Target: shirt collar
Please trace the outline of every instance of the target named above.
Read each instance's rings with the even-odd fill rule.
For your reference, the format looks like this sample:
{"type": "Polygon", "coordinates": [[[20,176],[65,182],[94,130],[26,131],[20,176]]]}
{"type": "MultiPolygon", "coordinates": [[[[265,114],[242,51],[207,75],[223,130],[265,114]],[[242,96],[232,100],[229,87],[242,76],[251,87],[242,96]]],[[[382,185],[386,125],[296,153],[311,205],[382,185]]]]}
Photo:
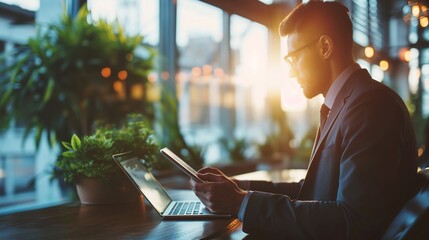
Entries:
{"type": "Polygon", "coordinates": [[[330,87],[327,93],[325,98],[324,103],[329,109],[332,109],[336,96],[337,96],[341,89],[353,73],[359,69],[361,69],[360,68],[359,64],[355,63],[354,63],[343,70],[341,74],[337,77],[333,84],[330,87]]]}

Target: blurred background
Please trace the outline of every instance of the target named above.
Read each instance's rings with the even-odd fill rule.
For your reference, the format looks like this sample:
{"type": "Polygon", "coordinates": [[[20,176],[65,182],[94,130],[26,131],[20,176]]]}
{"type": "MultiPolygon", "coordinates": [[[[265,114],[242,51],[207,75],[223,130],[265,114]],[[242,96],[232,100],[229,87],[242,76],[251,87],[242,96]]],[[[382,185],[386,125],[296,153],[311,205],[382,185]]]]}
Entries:
{"type": "MultiPolygon", "coordinates": [[[[49,81],[40,95],[29,94],[15,97],[21,100],[22,108],[16,109],[4,103],[5,93],[0,98],[0,163],[0,211],[29,208],[64,201],[65,197],[61,181],[51,177],[52,165],[61,150],[59,142],[69,140],[72,133],[88,134],[94,131],[94,123],[99,120],[110,122],[118,121],[128,113],[134,112],[142,114],[151,124],[161,145],[170,147],[196,167],[211,165],[218,166],[230,174],[239,174],[254,170],[284,168],[306,168],[317,129],[319,108],[324,99],[320,96],[311,100],[306,100],[294,78],[289,78],[289,70],[282,58],[287,52],[285,40],[280,38],[277,31],[278,24],[300,1],[292,0],[80,0],[1,0],[0,5],[0,50],[3,54],[1,64],[6,67],[13,63],[16,70],[26,68],[19,63],[20,53],[10,54],[17,50],[44,46],[44,38],[40,37],[50,24],[55,24],[65,15],[76,18],[82,6],[91,13],[84,17],[90,22],[104,21],[118,23],[126,36],[143,36],[137,47],[140,63],[122,70],[120,60],[110,57],[109,63],[95,69],[82,67],[91,53],[79,51],[78,46],[93,43],[99,52],[108,51],[110,45],[91,37],[73,42],[75,29],[62,25],[70,46],[50,46],[45,55],[47,59],[58,54],[76,64],[76,69],[43,66],[44,60],[33,60],[37,69],[27,66],[29,74],[42,75],[53,69],[69,83],[69,88],[51,88],[49,81]],[[60,99],[73,91],[79,93],[83,100],[77,107],[82,115],[65,114],[68,103],[47,106],[43,112],[31,104],[39,98],[45,100],[54,95],[60,99]],[[80,79],[89,77],[95,80],[89,85],[79,85],[80,79]],[[59,125],[75,117],[82,122],[78,124],[59,125]],[[43,126],[31,123],[34,118],[50,123],[43,126]],[[10,118],[12,111],[17,111],[22,118],[10,118]]],[[[374,78],[395,90],[407,104],[415,126],[420,155],[424,152],[427,118],[429,111],[429,58],[428,1],[410,0],[339,0],[348,7],[354,27],[355,55],[361,67],[366,68],[374,78]]],[[[13,70],[5,68],[1,73],[3,83],[13,81],[13,70]]],[[[44,81],[42,77],[26,87],[41,86],[44,81]]],[[[155,167],[159,174],[169,167],[160,163],[155,167]]]]}

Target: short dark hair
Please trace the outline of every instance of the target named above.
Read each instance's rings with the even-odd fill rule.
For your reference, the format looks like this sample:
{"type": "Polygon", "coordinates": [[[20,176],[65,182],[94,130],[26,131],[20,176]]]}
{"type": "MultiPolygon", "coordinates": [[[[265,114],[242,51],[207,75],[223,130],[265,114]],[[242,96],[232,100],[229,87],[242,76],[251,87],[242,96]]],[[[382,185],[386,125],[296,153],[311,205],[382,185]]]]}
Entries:
{"type": "Polygon", "coordinates": [[[292,33],[308,33],[313,38],[323,35],[323,34],[329,36],[337,47],[347,52],[353,50],[353,29],[348,8],[342,4],[337,2],[310,1],[299,5],[285,18],[284,18],[279,27],[279,32],[281,36],[286,36],[292,33]]]}

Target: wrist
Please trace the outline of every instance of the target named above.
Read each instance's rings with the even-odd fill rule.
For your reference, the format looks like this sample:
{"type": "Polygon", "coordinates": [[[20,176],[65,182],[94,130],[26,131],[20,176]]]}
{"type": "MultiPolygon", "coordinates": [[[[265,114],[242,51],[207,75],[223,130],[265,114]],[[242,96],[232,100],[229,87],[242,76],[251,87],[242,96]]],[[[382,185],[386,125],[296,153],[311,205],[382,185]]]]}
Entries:
{"type": "Polygon", "coordinates": [[[246,180],[241,180],[233,179],[233,180],[237,185],[240,189],[245,190],[250,190],[250,181],[246,180]]]}
{"type": "Polygon", "coordinates": [[[239,212],[244,199],[247,193],[247,191],[239,190],[237,196],[235,200],[235,204],[234,204],[235,206],[233,212],[233,214],[237,217],[239,212]]]}

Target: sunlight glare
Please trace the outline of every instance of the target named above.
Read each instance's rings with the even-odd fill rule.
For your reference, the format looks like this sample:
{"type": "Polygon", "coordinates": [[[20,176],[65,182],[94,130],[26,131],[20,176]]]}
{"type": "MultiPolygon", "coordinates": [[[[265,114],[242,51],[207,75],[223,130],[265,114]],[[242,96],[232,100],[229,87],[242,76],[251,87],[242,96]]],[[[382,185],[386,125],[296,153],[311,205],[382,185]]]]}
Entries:
{"type": "Polygon", "coordinates": [[[281,38],[280,60],[281,64],[280,65],[279,78],[282,83],[281,90],[281,107],[283,111],[288,112],[300,112],[304,111],[307,107],[307,100],[304,95],[302,90],[295,78],[290,78],[290,71],[289,67],[284,60],[283,56],[287,54],[288,51],[287,46],[287,38],[281,38]]]}

